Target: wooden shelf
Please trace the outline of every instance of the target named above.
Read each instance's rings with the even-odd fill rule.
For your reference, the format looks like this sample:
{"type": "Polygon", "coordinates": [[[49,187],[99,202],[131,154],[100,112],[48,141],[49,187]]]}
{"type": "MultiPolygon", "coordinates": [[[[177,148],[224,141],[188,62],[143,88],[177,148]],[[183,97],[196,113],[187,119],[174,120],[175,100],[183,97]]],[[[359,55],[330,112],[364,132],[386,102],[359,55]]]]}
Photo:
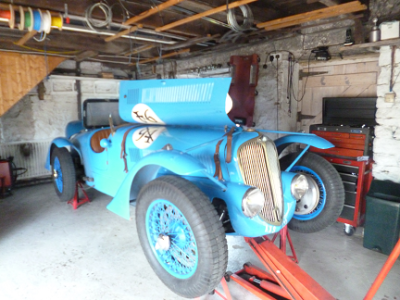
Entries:
{"type": "Polygon", "coordinates": [[[383,40],[375,42],[359,44],[355,44],[355,45],[341,47],[339,50],[341,52],[356,50],[368,48],[380,47],[383,46],[400,45],[400,38],[394,38],[396,39],[383,40]]]}

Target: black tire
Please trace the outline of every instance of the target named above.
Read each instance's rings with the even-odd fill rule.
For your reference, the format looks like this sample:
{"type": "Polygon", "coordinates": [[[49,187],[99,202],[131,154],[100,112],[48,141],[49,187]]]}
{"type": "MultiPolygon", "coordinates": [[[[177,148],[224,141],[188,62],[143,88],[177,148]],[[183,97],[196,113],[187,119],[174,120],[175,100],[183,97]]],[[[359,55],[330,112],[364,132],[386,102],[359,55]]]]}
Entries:
{"type": "MultiPolygon", "coordinates": [[[[141,245],[148,261],[157,275],[172,291],[181,296],[189,298],[199,297],[213,291],[224,275],[227,267],[228,254],[226,238],[224,230],[216,212],[209,199],[191,182],[176,176],[165,176],[156,179],[145,185],[141,190],[137,199],[136,212],[136,225],[141,245]],[[152,224],[147,214],[152,217],[152,210],[156,205],[157,201],[165,201],[178,208],[178,212],[172,211],[173,215],[182,216],[186,219],[197,246],[197,252],[193,251],[197,257],[196,268],[192,268],[194,273],[187,278],[177,278],[160,263],[157,258],[162,259],[156,247],[158,242],[151,246],[147,232],[147,223],[152,224]]],[[[164,204],[160,204],[168,219],[174,224],[176,218],[170,218],[164,204]]],[[[155,219],[163,220],[161,214],[155,213],[155,219]]],[[[179,258],[173,257],[173,263],[179,262],[179,258]]],[[[187,252],[182,250],[185,254],[184,258],[189,258],[187,252]]],[[[163,238],[168,235],[162,235],[163,238]]]]}
{"type": "Polygon", "coordinates": [[[74,196],[76,187],[76,174],[73,160],[71,155],[69,151],[65,148],[61,148],[55,147],[51,154],[51,159],[52,179],[55,190],[57,194],[61,201],[67,201],[71,200],[74,196]],[[59,167],[57,164],[57,159],[59,163],[59,167]]]}
{"type": "MultiPolygon", "coordinates": [[[[307,152],[303,156],[296,164],[295,167],[298,166],[310,169],[318,175],[322,181],[326,192],[325,205],[317,216],[308,220],[300,219],[295,215],[289,223],[288,226],[292,230],[304,233],[313,233],[321,230],[333,224],[341,214],[344,205],[345,195],[343,183],[338,172],[330,163],[320,156],[313,153],[307,152]]],[[[280,159],[281,169],[285,170],[290,164],[297,157],[299,153],[293,153],[295,154],[290,154],[280,159]]]]}

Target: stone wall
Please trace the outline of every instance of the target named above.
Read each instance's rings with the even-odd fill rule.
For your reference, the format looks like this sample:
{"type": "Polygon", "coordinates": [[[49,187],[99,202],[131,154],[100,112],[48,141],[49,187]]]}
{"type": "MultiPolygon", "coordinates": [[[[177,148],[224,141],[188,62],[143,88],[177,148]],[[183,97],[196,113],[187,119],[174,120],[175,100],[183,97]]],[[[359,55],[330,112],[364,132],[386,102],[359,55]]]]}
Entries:
{"type": "MultiPolygon", "coordinates": [[[[43,81],[45,89],[43,100],[39,100],[38,87],[34,88],[26,95],[5,114],[0,119],[0,144],[20,142],[30,142],[48,140],[64,135],[65,129],[68,122],[78,119],[78,105],[76,85],[76,79],[72,78],[55,76],[43,81]]],[[[118,98],[119,94],[119,81],[110,79],[86,79],[81,80],[82,101],[89,98],[118,98]]]]}
{"type": "Polygon", "coordinates": [[[396,48],[393,75],[393,90],[395,97],[393,102],[389,102],[385,101],[385,96],[390,90],[391,65],[392,51],[388,45],[380,49],[379,65],[381,70],[378,80],[377,95],[378,95],[376,120],[378,124],[375,129],[375,138],[373,147],[374,157],[373,175],[376,179],[383,180],[389,180],[400,183],[400,80],[399,76],[400,72],[400,50],[396,48]]]}

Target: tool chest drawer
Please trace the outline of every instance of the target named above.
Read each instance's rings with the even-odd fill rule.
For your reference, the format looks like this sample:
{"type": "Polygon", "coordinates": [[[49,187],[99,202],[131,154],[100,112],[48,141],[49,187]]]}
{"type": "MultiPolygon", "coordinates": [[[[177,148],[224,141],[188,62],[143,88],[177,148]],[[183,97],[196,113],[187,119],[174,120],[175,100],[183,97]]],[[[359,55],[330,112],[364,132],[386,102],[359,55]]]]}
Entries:
{"type": "Polygon", "coordinates": [[[363,223],[365,214],[365,197],[372,179],[372,160],[365,161],[361,161],[339,158],[324,156],[323,157],[333,165],[338,172],[342,180],[345,192],[345,202],[343,210],[337,221],[348,224],[349,224],[355,227],[363,223]]]}
{"type": "Polygon", "coordinates": [[[349,126],[332,126],[320,124],[310,125],[310,132],[327,140],[332,143],[335,147],[326,149],[320,149],[312,147],[309,149],[313,152],[315,152],[336,157],[350,157],[348,158],[363,156],[369,156],[372,152],[372,144],[373,128],[366,127],[360,128],[356,128],[349,126]]]}
{"type": "Polygon", "coordinates": [[[343,148],[336,148],[338,147],[326,149],[321,149],[313,147],[310,147],[310,151],[322,154],[329,154],[333,156],[355,157],[363,156],[364,152],[365,151],[360,150],[356,150],[343,148]]]}

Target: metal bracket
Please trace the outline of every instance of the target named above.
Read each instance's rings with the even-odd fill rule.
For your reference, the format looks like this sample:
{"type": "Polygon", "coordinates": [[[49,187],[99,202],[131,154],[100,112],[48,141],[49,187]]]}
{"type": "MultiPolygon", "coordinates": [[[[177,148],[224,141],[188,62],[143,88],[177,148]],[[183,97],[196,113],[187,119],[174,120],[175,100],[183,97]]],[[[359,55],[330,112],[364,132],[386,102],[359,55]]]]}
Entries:
{"type": "Polygon", "coordinates": [[[312,119],[316,117],[317,116],[309,115],[304,115],[300,112],[298,112],[297,115],[297,122],[300,122],[305,119],[312,119]]]}
{"type": "Polygon", "coordinates": [[[302,70],[300,70],[299,73],[299,80],[304,79],[302,78],[318,75],[326,74],[329,72],[305,72],[302,70]]]}

